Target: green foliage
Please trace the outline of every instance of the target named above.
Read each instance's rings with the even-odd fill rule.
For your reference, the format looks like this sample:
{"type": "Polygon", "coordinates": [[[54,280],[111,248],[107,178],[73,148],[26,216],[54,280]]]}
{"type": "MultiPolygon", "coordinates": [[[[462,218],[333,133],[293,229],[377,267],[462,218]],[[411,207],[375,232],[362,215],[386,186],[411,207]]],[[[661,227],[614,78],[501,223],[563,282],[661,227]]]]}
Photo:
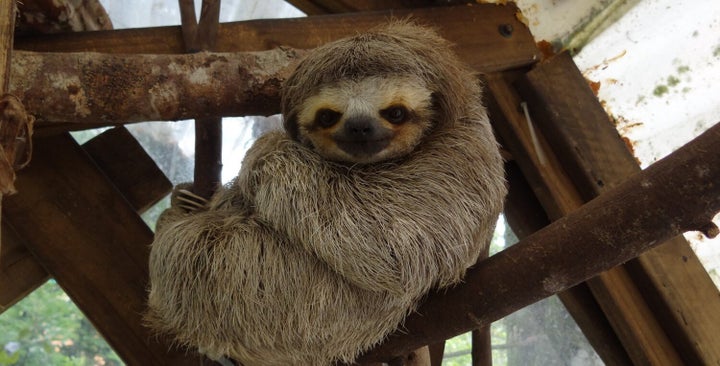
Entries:
{"type": "Polygon", "coordinates": [[[105,365],[122,365],[123,363],[106,342],[54,281],[50,280],[24,299],[0,315],[0,348],[0,365],[70,365],[74,366],[105,365]],[[11,348],[18,348],[13,353],[11,348]]]}
{"type": "Polygon", "coordinates": [[[450,339],[446,343],[444,353],[443,366],[461,366],[470,365],[472,359],[470,354],[472,342],[471,333],[466,333],[450,339]]]}

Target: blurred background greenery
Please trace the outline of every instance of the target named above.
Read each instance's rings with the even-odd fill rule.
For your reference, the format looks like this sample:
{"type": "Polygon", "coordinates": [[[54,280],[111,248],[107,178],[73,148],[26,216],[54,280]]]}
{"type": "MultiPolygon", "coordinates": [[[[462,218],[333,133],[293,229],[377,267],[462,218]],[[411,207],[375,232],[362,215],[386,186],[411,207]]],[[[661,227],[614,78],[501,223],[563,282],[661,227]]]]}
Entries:
{"type": "Polygon", "coordinates": [[[61,365],[124,365],[120,359],[54,280],[50,280],[41,287],[0,315],[0,365],[26,365],[30,366],[61,365]]]}

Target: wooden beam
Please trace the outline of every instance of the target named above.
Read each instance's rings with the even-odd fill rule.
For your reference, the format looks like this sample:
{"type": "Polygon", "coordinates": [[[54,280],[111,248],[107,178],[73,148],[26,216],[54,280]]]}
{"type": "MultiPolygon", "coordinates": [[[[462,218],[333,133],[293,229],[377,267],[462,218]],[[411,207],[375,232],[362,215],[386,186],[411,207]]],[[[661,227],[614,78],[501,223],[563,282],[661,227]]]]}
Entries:
{"type": "Polygon", "coordinates": [[[148,278],[147,260],[153,235],[135,211],[69,135],[63,134],[38,140],[32,164],[18,175],[18,186],[23,188],[18,194],[8,198],[3,211],[5,221],[13,227],[29,249],[79,307],[126,363],[136,365],[197,364],[200,359],[184,350],[170,347],[168,343],[152,334],[141,323],[148,278]]]}
{"type": "Polygon", "coordinates": [[[0,246],[0,314],[6,310],[47,281],[50,277],[47,272],[27,249],[23,244],[21,239],[12,227],[8,226],[3,219],[1,231],[2,246],[0,246]]]}
{"type": "MultiPolygon", "coordinates": [[[[82,147],[138,213],[142,213],[170,192],[173,186],[131,134],[122,126],[104,132],[87,142],[82,147]],[[123,151],[122,155],[118,155],[117,151],[123,151]]],[[[0,249],[0,314],[49,279],[49,274],[28,250],[21,239],[14,230],[3,222],[2,231],[2,245],[0,249]]]]}
{"type": "MultiPolygon", "coordinates": [[[[627,329],[641,329],[637,327],[631,328],[629,323],[618,327],[616,314],[623,314],[618,308],[614,313],[610,307],[614,304],[608,296],[603,297],[599,290],[605,283],[622,283],[627,274],[624,270],[618,270],[614,273],[605,273],[587,284],[559,296],[598,353],[605,361],[626,359],[628,354],[634,363],[649,358],[679,361],[679,357],[659,324],[651,317],[649,308],[630,284],[624,286],[614,285],[619,289],[623,289],[628,301],[624,304],[627,310],[636,315],[637,325],[644,327],[644,332],[628,333],[627,329]],[[649,348],[648,344],[666,344],[666,347],[649,348]],[[622,341],[624,350],[617,349],[619,337],[622,341]],[[605,321],[605,317],[609,318],[610,324],[605,321]],[[652,348],[656,353],[649,352],[652,348]]],[[[571,212],[582,205],[584,201],[559,159],[553,145],[547,141],[542,131],[534,124],[527,121],[519,103],[525,99],[518,98],[517,92],[500,76],[488,76],[488,89],[503,101],[503,112],[508,118],[509,124],[495,123],[496,129],[500,132],[534,190],[549,217],[555,220],[571,212]]],[[[542,104],[527,103],[534,120],[536,116],[533,112],[549,107],[542,104]]],[[[583,79],[581,86],[587,86],[583,79]]],[[[559,79],[551,82],[560,83],[559,79]]]]}
{"type": "MultiPolygon", "coordinates": [[[[8,92],[10,76],[10,61],[13,48],[13,37],[16,9],[15,1],[4,1],[0,6],[0,99],[8,92]]],[[[0,209],[2,205],[3,194],[14,192],[13,184],[15,177],[13,164],[14,156],[7,156],[4,146],[0,145],[0,209]]],[[[0,129],[5,128],[4,118],[0,117],[0,129]]],[[[0,247],[2,246],[2,242],[0,242],[0,247]]]]}
{"type": "Polygon", "coordinates": [[[287,2],[294,6],[308,15],[319,15],[335,13],[335,14],[342,13],[391,9],[416,8],[426,7],[434,5],[434,0],[338,0],[287,0],[287,2]]]}
{"type": "MultiPolygon", "coordinates": [[[[194,124],[195,134],[195,159],[193,180],[191,191],[200,197],[209,200],[221,184],[222,158],[222,117],[210,117],[195,120],[194,124]]],[[[181,26],[185,43],[186,52],[191,53],[201,51],[210,51],[214,48],[217,38],[217,33],[219,22],[220,0],[203,0],[199,24],[197,23],[194,6],[194,0],[179,0],[181,19],[181,26]]]]}
{"type": "MultiPolygon", "coordinates": [[[[71,129],[95,127],[123,123],[153,120],[171,120],[225,116],[266,115],[279,113],[279,86],[303,54],[286,48],[262,54],[203,54],[166,56],[158,55],[132,55],[33,53],[18,52],[13,68],[13,90],[37,118],[39,130],[52,128],[71,129]]],[[[536,59],[536,49],[530,34],[522,24],[515,24],[513,36],[507,38],[500,35],[496,26],[510,22],[516,23],[514,7],[493,5],[489,8],[484,6],[436,8],[432,14],[438,14],[433,23],[439,26],[442,33],[457,44],[460,55],[482,72],[528,64],[536,59]]],[[[285,36],[285,41],[301,48],[310,48],[340,36],[378,24],[390,13],[362,13],[353,15],[318,17],[312,20],[277,20],[275,26],[264,30],[275,32],[275,37],[285,36]],[[281,33],[279,29],[292,34],[304,33],[301,42],[281,33]],[[315,38],[308,36],[315,32],[315,38]]],[[[267,45],[252,44],[263,36],[249,34],[247,28],[244,34],[250,39],[241,46],[252,50],[267,49],[267,45]]],[[[223,30],[231,25],[220,26],[217,49],[222,51],[223,30]]],[[[127,52],[149,52],[162,50],[140,47],[127,52]]],[[[121,35],[133,36],[122,31],[104,32],[108,36],[121,35]]],[[[418,20],[428,20],[428,9],[416,10],[426,17],[418,20]]],[[[79,52],[68,38],[68,49],[79,52]]],[[[104,39],[80,42],[87,46],[104,39]]],[[[99,50],[117,52],[125,48],[115,49],[102,48],[99,50]]],[[[258,24],[243,22],[235,25],[245,26],[258,24]]],[[[59,36],[63,40],[76,34],[59,36]]],[[[88,47],[95,51],[101,47],[88,47]]],[[[160,34],[165,28],[155,30],[160,34]]]]}
{"type": "MultiPolygon", "coordinates": [[[[485,83],[487,90],[485,98],[492,117],[491,121],[505,148],[511,151],[515,163],[507,165],[506,172],[510,187],[505,213],[511,227],[521,240],[550,223],[548,218],[557,219],[564,215],[560,202],[581,201],[557,158],[542,135],[528,124],[520,106],[522,101],[510,82],[522,73],[486,74],[485,83]]],[[[605,363],[615,365],[629,365],[630,361],[627,354],[587,284],[580,284],[557,295],[578,325],[590,343],[605,363]]]]}
{"type": "Polygon", "coordinates": [[[0,95],[7,93],[10,76],[11,53],[13,49],[13,38],[16,10],[16,5],[14,0],[7,1],[7,0],[0,5],[0,95]]]}
{"type": "Polygon", "coordinates": [[[86,142],[82,147],[112,183],[128,201],[138,214],[142,214],[164,197],[169,194],[172,189],[172,184],[130,132],[125,127],[117,127],[108,130],[86,142]],[[122,154],[118,154],[121,150],[122,154]]]}
{"type": "Polygon", "coordinates": [[[633,258],[666,240],[683,232],[704,227],[720,209],[720,149],[715,148],[720,142],[720,124],[717,124],[690,143],[571,213],[505,250],[478,263],[467,274],[463,283],[455,287],[431,294],[418,310],[407,318],[401,330],[388,337],[383,344],[361,357],[362,361],[387,360],[425,344],[429,344],[486,325],[536,301],[566,289],[633,258]]]}
{"type": "MultiPolygon", "coordinates": [[[[720,331],[720,293],[683,237],[676,237],[657,249],[645,253],[632,263],[630,272],[627,268],[614,270],[589,283],[600,301],[635,361],[668,362],[668,349],[674,349],[686,364],[720,364],[720,346],[716,338],[720,331]]],[[[539,65],[526,75],[519,89],[533,109],[534,120],[557,154],[584,200],[592,199],[641,170],[569,55],[563,53],[539,65]]]]}
{"type": "Polygon", "coordinates": [[[281,83],[294,69],[303,52],[286,49],[276,49],[257,53],[242,53],[226,54],[200,53],[180,55],[122,55],[87,53],[52,53],[16,52],[11,89],[37,118],[37,129],[48,128],[57,123],[71,122],[91,128],[107,125],[145,121],[168,120],[254,114],[271,114],[279,111],[279,88],[281,83]]]}
{"type": "MultiPolygon", "coordinates": [[[[336,39],[352,35],[385,22],[390,18],[404,18],[410,15],[419,22],[437,27],[441,35],[455,44],[459,57],[479,71],[484,72],[508,69],[536,62],[541,56],[527,27],[517,19],[516,14],[519,10],[515,5],[476,4],[459,6],[370,12],[289,19],[255,20],[220,24],[214,52],[243,52],[268,50],[279,47],[289,47],[297,49],[311,49],[336,39]],[[501,35],[498,29],[503,24],[509,24],[514,30],[509,37],[501,35]]],[[[180,26],[154,28],[70,33],[16,39],[15,49],[42,52],[85,52],[124,53],[181,54],[185,49],[180,26]]]]}
{"type": "Polygon", "coordinates": [[[430,358],[430,362],[431,366],[442,366],[442,362],[444,354],[445,346],[445,341],[442,341],[429,345],[430,358]]]}

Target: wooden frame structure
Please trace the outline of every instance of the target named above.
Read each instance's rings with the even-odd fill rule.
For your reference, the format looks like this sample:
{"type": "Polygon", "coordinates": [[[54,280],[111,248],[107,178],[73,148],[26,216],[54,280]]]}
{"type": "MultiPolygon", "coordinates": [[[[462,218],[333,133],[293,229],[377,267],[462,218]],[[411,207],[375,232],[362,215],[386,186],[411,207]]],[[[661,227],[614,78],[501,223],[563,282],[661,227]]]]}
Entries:
{"type": "MultiPolygon", "coordinates": [[[[422,22],[437,26],[441,34],[455,43],[460,57],[484,74],[486,100],[497,136],[512,158],[506,163],[510,190],[505,213],[513,229],[523,241],[512,251],[479,264],[470,274],[467,284],[445,295],[434,294],[420,312],[407,320],[408,335],[394,336],[362,359],[367,362],[395,360],[418,346],[431,343],[436,365],[444,338],[479,327],[556,291],[601,358],[610,365],[720,364],[720,295],[684,238],[677,236],[660,245],[660,241],[686,230],[703,229],[711,234],[716,228],[704,225],[720,208],[717,152],[702,157],[716,163],[706,175],[694,175],[673,185],[693,189],[667,194],[694,194],[702,204],[693,206],[676,200],[666,208],[662,199],[644,201],[652,190],[640,190],[645,185],[679,176],[676,172],[660,176],[645,175],[613,190],[640,170],[569,55],[562,54],[543,60],[529,31],[518,19],[515,5],[463,5],[427,8],[433,1],[294,0],[290,2],[312,16],[303,19],[259,20],[219,25],[214,52],[257,52],[284,46],[284,68],[241,57],[239,64],[266,70],[266,77],[242,92],[252,96],[239,109],[234,94],[206,92],[202,103],[166,109],[162,119],[278,113],[278,83],[304,50],[375,25],[390,17],[412,16],[422,22]],[[641,217],[646,218],[627,230],[590,230],[616,217],[641,217]],[[511,278],[512,255],[527,259],[526,266],[538,272],[522,272],[523,278],[511,278]],[[631,202],[647,205],[623,211],[602,211],[634,193],[631,202]],[[582,247],[604,236],[607,246],[582,247]],[[530,125],[520,107],[524,101],[533,120],[530,125]],[[512,282],[528,284],[511,291],[503,287],[512,282]],[[560,221],[537,235],[530,235],[555,220],[560,221]],[[582,256],[581,250],[592,250],[592,257],[582,256]],[[538,254],[544,249],[557,257],[538,254]],[[563,224],[577,231],[562,231],[563,224]]],[[[124,128],[113,129],[80,147],[64,131],[155,119],[153,115],[122,114],[124,103],[135,103],[122,90],[147,90],[132,68],[124,67],[144,53],[177,57],[187,51],[180,27],[77,33],[27,38],[3,43],[2,55],[10,61],[0,74],[10,77],[9,89],[37,119],[33,163],[17,175],[18,194],[2,199],[2,244],[0,248],[0,312],[26,295],[52,275],[128,364],[197,364],[199,357],[168,346],[166,341],[152,336],[139,320],[144,307],[148,247],[153,235],[137,214],[169,192],[171,185],[124,128]],[[13,52],[28,65],[58,57],[87,57],[73,52],[101,52],[102,64],[85,61],[76,78],[51,95],[13,61],[13,52]],[[110,86],[119,96],[113,109],[100,103],[110,86]],[[76,108],[79,92],[86,96],[97,110],[76,108]]],[[[715,127],[696,145],[662,168],[696,169],[698,149],[720,142],[720,132],[715,127]]],[[[477,346],[474,364],[486,364],[489,353],[477,346]]],[[[178,100],[189,100],[197,90],[179,89],[178,100]]],[[[3,5],[0,17],[12,18],[10,7],[3,5]]],[[[184,56],[209,59],[213,53],[184,56]]],[[[43,66],[44,73],[59,71],[43,66]]],[[[235,64],[220,73],[239,67],[235,64]]]]}

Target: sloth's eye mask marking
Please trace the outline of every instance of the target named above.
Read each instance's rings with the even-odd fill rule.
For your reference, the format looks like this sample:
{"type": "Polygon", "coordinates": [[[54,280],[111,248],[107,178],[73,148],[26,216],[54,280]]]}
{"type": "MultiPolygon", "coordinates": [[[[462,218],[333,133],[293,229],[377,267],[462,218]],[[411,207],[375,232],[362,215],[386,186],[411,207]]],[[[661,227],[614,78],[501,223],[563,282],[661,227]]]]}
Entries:
{"type": "Polygon", "coordinates": [[[353,163],[371,163],[399,157],[408,154],[419,144],[422,138],[432,126],[432,92],[418,80],[406,76],[388,77],[370,77],[359,80],[338,82],[324,87],[316,94],[305,100],[298,116],[300,140],[328,159],[338,161],[353,163]]]}

